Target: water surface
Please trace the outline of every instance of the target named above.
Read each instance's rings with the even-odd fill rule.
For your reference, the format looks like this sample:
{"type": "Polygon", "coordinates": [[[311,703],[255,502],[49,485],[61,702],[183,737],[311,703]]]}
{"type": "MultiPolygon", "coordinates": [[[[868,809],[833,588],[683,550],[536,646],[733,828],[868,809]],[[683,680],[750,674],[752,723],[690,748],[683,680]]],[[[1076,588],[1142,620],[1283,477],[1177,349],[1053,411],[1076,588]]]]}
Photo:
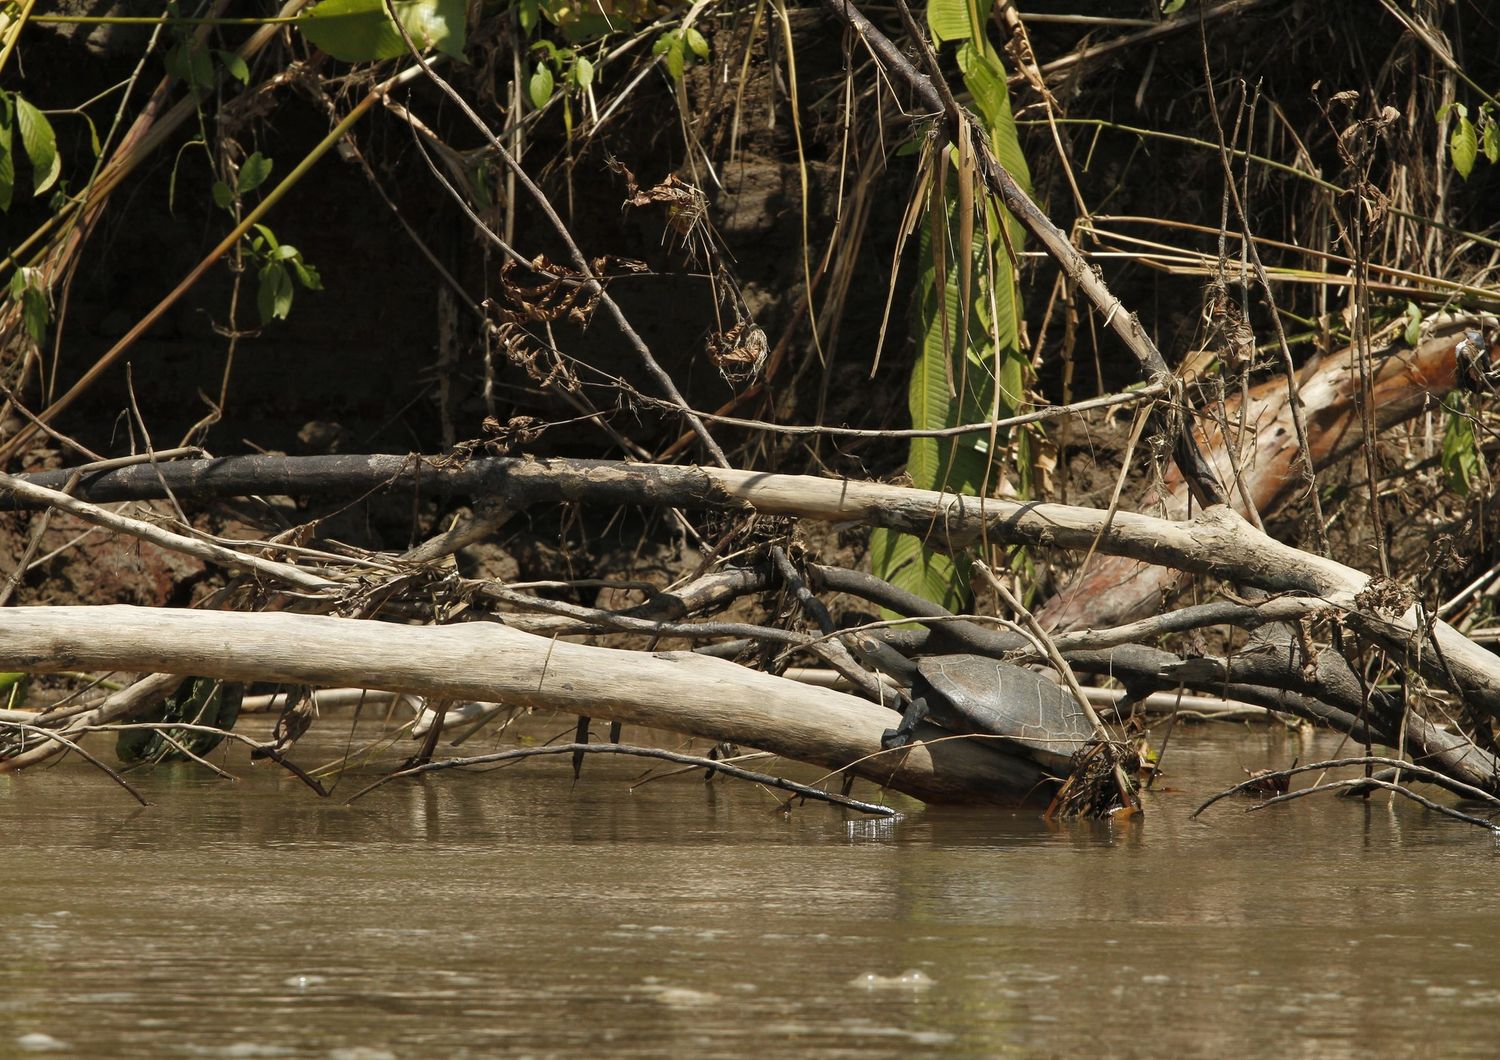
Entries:
{"type": "MultiPolygon", "coordinates": [[[[1331,752],[1336,738],[1224,726],[1178,731],[1144,821],[1047,826],[1034,815],[922,808],[895,822],[864,820],[818,804],[779,814],[775,797],[753,786],[682,776],[629,789],[647,764],[594,757],[576,786],[559,758],[481,774],[448,773],[389,785],[353,805],[317,798],[273,767],[221,754],[237,785],[187,766],[131,776],[153,805],[143,808],[81,762],[0,779],[4,903],[0,926],[0,1054],[286,1057],[800,1055],[876,1057],[922,1055],[1494,1055],[1500,1008],[1496,840],[1410,805],[1317,798],[1245,815],[1246,801],[1227,802],[1192,820],[1194,806],[1250,769],[1331,752]]],[[[308,766],[333,752],[328,721],[297,750],[308,766]]]]}

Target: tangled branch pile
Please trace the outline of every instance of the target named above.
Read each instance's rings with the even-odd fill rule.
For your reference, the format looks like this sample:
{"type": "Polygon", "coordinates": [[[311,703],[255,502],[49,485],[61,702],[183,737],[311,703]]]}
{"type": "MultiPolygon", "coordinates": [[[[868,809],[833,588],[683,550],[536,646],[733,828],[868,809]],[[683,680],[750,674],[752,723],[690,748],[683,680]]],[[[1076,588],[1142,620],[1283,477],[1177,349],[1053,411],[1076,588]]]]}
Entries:
{"type": "MultiPolygon", "coordinates": [[[[234,723],[233,696],[182,677],[391,690],[428,699],[417,765],[432,759],[444,728],[506,714],[474,703],[576,712],[581,754],[594,716],[755,747],[932,800],[1051,804],[1065,813],[1135,808],[1134,773],[1153,743],[1139,710],[1154,692],[1192,689],[1330,725],[1467,797],[1499,798],[1500,663],[1483,645],[1496,591],[1489,464],[1497,327],[1495,58],[1454,54],[1479,5],[1291,5],[1269,0],[1208,1],[1163,19],[1131,2],[1043,12],[952,0],[870,21],[855,4],[709,3],[588,9],[561,3],[309,6],[289,0],[274,19],[168,20],[149,29],[103,142],[67,133],[68,85],[32,81],[3,97],[41,196],[63,175],[69,191],[16,206],[36,227],[8,256],[10,299],[0,311],[11,566],[0,624],[0,667],[71,676],[0,713],[0,770],[34,765],[118,724],[155,717],[166,728],[135,757],[200,756],[234,723]],[[161,291],[124,283],[99,233],[137,231],[126,189],[152,181],[147,162],[183,137],[208,164],[200,207],[222,239],[170,238],[161,291]],[[142,542],[178,558],[152,593],[123,583],[61,591],[142,542]],[[321,122],[300,166],[272,163],[290,118],[321,122]],[[96,697],[78,671],[155,674],[96,697]],[[1024,679],[986,659],[1033,668],[1032,693],[981,694],[1024,679]],[[837,689],[784,676],[809,661],[838,677],[837,689]],[[382,212],[339,218],[327,206],[354,193],[382,212]],[[146,101],[134,96],[152,62],[168,71],[146,101]],[[335,148],[347,164],[339,175],[313,165],[335,148]]],[[[24,32],[45,62],[82,46],[76,15],[7,25],[5,56],[24,32]]],[[[285,763],[315,712],[296,694],[257,751],[285,763]]]]}

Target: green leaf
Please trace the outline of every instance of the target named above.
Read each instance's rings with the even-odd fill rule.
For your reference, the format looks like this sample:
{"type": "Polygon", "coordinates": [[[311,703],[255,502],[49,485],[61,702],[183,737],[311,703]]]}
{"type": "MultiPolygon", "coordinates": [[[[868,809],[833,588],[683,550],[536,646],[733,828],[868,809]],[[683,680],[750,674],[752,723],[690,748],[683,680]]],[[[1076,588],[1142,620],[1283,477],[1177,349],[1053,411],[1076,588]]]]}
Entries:
{"type": "MultiPolygon", "coordinates": [[[[872,570],[880,577],[894,585],[957,612],[966,610],[968,602],[968,561],[956,562],[953,557],[925,548],[916,536],[882,528],[875,528],[870,537],[870,557],[872,570]]],[[[882,617],[888,619],[902,617],[882,608],[882,617]]]]}
{"type": "Polygon", "coordinates": [[[233,52],[217,50],[213,53],[228,73],[242,84],[247,86],[250,72],[248,66],[242,58],[233,52]]]}
{"type": "Polygon", "coordinates": [[[518,21],[523,34],[530,34],[536,27],[539,15],[539,7],[538,0],[522,0],[517,6],[518,21]]]}
{"type": "Polygon", "coordinates": [[[12,201],[15,177],[14,158],[11,148],[12,144],[12,130],[8,108],[4,108],[0,113],[0,211],[8,211],[12,201]]]}
{"type": "Polygon", "coordinates": [[[683,75],[685,64],[685,53],[684,44],[681,36],[673,36],[670,41],[665,52],[664,60],[669,74],[674,82],[680,81],[683,75]]]}
{"type": "Polygon", "coordinates": [[[274,319],[286,319],[291,308],[294,291],[286,269],[280,262],[270,262],[261,267],[258,273],[257,305],[263,326],[274,319]]]}
{"type": "Polygon", "coordinates": [[[1450,157],[1456,171],[1467,181],[1478,154],[1478,142],[1475,126],[1467,116],[1460,116],[1454,128],[1449,140],[1450,157]]]}
{"type": "Polygon", "coordinates": [[[582,90],[587,90],[592,83],[595,73],[594,65],[586,58],[579,56],[572,67],[572,80],[577,87],[582,90]]]}
{"type": "MultiPolygon", "coordinates": [[[[384,0],[323,0],[298,18],[296,24],[309,41],[336,59],[353,63],[393,58],[407,54],[408,48],[386,11],[384,0]]],[[[394,6],[401,23],[419,49],[434,48],[451,57],[462,59],[466,32],[465,0],[397,0],[394,6]]]]}
{"type": "Polygon", "coordinates": [[[223,181],[215,181],[211,189],[211,196],[215,204],[223,209],[229,210],[234,203],[235,195],[234,191],[223,181]]]}
{"type": "Polygon", "coordinates": [[[300,257],[292,259],[289,263],[299,282],[305,290],[323,290],[320,275],[316,268],[304,262],[300,257]]]}
{"type": "Polygon", "coordinates": [[[167,50],[163,58],[165,68],[169,75],[185,82],[189,82],[191,78],[191,70],[188,45],[184,42],[179,42],[167,50]]]}
{"type": "Polygon", "coordinates": [[[248,157],[241,166],[237,182],[238,191],[242,195],[260,186],[271,175],[274,161],[257,151],[248,157]]]}
{"type": "MultiPolygon", "coordinates": [[[[971,39],[972,27],[969,8],[969,0],[929,0],[927,11],[928,26],[933,35],[935,43],[940,45],[945,42],[971,39]]],[[[988,18],[988,9],[992,4],[984,3],[984,17],[988,18]]]]}
{"type": "Polygon", "coordinates": [[[257,223],[253,227],[260,235],[264,241],[264,245],[268,247],[273,251],[279,246],[279,242],[273,232],[267,226],[257,223]]]}
{"type": "MultiPolygon", "coordinates": [[[[177,723],[209,726],[224,730],[232,730],[240,712],[244,689],[242,683],[221,681],[208,677],[189,677],[184,680],[171,695],[148,711],[142,719],[166,724],[177,723]]],[[[179,747],[200,757],[212,751],[224,738],[219,734],[179,730],[130,730],[119,733],[115,749],[117,758],[128,764],[155,763],[188,760],[189,756],[179,747]],[[164,738],[169,735],[178,747],[164,738]]]]}
{"type": "Polygon", "coordinates": [[[213,88],[216,80],[211,56],[207,49],[199,47],[192,50],[189,54],[189,66],[190,84],[196,93],[203,93],[213,88]]]}
{"type": "Polygon", "coordinates": [[[1407,322],[1403,331],[1403,337],[1408,346],[1415,347],[1420,340],[1422,318],[1421,309],[1414,303],[1407,301],[1404,316],[1407,322]]]}
{"type": "Polygon", "coordinates": [[[81,115],[85,120],[88,126],[90,135],[90,143],[92,154],[96,159],[102,152],[102,147],[94,120],[85,113],[81,115]]]}
{"type": "Polygon", "coordinates": [[[44,114],[21,96],[14,96],[16,121],[20,131],[23,145],[33,167],[34,195],[40,195],[55,182],[60,174],[60,160],[57,154],[55,132],[44,114]]]}
{"type": "Polygon", "coordinates": [[[47,325],[50,319],[50,308],[40,269],[22,266],[13,273],[9,286],[9,293],[12,301],[20,304],[24,328],[31,339],[39,345],[45,340],[47,325]]]}
{"type": "Polygon", "coordinates": [[[1467,413],[1465,395],[1455,391],[1444,405],[1450,413],[1445,430],[1442,445],[1441,464],[1448,487],[1461,496],[1468,496],[1473,486],[1482,474],[1482,460],[1477,441],[1472,416],[1467,413]]]}
{"type": "Polygon", "coordinates": [[[1491,164],[1500,164],[1500,123],[1487,111],[1483,116],[1481,124],[1481,141],[1483,154],[1491,164]]]}
{"type": "Polygon", "coordinates": [[[709,58],[710,50],[708,42],[701,32],[693,27],[688,27],[683,32],[687,46],[699,60],[705,61],[709,58]]]}
{"type": "Polygon", "coordinates": [[[554,87],[554,79],[550,68],[544,63],[538,63],[528,83],[528,96],[534,108],[541,110],[551,98],[554,87]]]}
{"type": "MultiPolygon", "coordinates": [[[[914,301],[914,329],[920,347],[907,392],[913,428],[931,429],[987,420],[995,408],[1001,417],[1012,414],[1023,397],[1027,362],[1019,347],[1020,310],[1014,277],[999,225],[1007,224],[1012,247],[1021,249],[1024,232],[1014,218],[986,202],[982,224],[973,224],[969,247],[962,247],[956,176],[951,173],[939,225],[953,254],[970,254],[968,306],[962,305],[961,271],[951,259],[940,275],[931,251],[935,203],[928,204],[929,215],[919,224],[918,275],[914,301]],[[967,315],[968,334],[958,334],[967,315]]],[[[981,10],[987,14],[990,4],[960,0],[935,0],[928,8],[935,34],[961,40],[957,60],[986,133],[1003,165],[1029,190],[1029,169],[1021,152],[1000,58],[974,29],[981,10]]],[[[876,575],[954,610],[968,602],[968,558],[948,556],[911,535],[877,530],[871,537],[871,565],[876,575]]],[[[915,486],[959,494],[987,492],[995,475],[987,431],[956,438],[913,438],[908,450],[907,471],[915,486]]],[[[1023,496],[1026,443],[1024,435],[1017,441],[1023,496]]]]}

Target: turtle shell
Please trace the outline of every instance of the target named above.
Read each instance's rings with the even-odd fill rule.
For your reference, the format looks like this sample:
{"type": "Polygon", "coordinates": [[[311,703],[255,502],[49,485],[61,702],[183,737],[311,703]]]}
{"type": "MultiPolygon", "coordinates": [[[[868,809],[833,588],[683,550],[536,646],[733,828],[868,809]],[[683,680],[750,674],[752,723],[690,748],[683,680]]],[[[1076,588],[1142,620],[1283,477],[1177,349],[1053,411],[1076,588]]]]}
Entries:
{"type": "Polygon", "coordinates": [[[1020,666],[977,655],[926,656],[917,662],[920,678],[936,696],[929,696],[934,720],[958,731],[982,733],[1009,737],[1014,745],[1047,769],[1066,772],[1075,753],[1084,748],[1093,737],[1092,724],[1069,692],[1044,676],[1020,666]],[[945,705],[952,713],[951,717],[942,709],[945,705]]]}

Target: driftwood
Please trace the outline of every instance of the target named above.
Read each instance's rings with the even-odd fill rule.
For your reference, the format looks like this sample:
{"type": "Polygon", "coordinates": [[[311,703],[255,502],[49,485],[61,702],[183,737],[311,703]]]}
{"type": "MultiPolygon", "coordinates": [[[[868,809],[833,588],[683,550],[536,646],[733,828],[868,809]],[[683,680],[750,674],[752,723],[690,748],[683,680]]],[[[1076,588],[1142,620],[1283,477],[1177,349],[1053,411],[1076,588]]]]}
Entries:
{"type": "Polygon", "coordinates": [[[484,458],[453,466],[415,458],[371,456],[290,458],[240,457],[110,471],[82,484],[78,493],[103,500],[162,494],[164,484],[180,497],[222,496],[234,492],[300,492],[342,467],[368,489],[384,475],[394,488],[432,487],[440,491],[465,490],[500,499],[514,508],[547,501],[733,510],[880,526],[916,533],[933,532],[955,549],[986,541],[1116,555],[1265,590],[1322,599],[1355,631],[1374,640],[1395,657],[1490,716],[1500,718],[1500,659],[1447,625],[1422,615],[1401,587],[1273,540],[1224,506],[1214,506],[1185,521],[1062,505],[954,495],[874,483],[707,468],[552,459],[484,458]]]}
{"type": "MultiPolygon", "coordinates": [[[[937,133],[973,159],[974,174],[1046,247],[1135,358],[1145,380],[1174,394],[1162,422],[1183,482],[1204,509],[1189,519],[1160,519],[1065,506],[965,497],[866,483],[742,471],[558,460],[367,457],[296,460],[252,457],[128,468],[83,478],[70,501],[54,493],[67,475],[0,481],[20,502],[68,508],[77,516],[260,578],[313,609],[328,609],[349,590],[349,573],[334,556],[270,558],[205,543],[105,513],[89,503],[173,493],[180,498],[388,490],[467,494],[484,507],[471,526],[414,552],[364,566],[359,576],[395,582],[522,507],[542,502],[708,508],[857,523],[915,533],[952,550],[983,542],[1078,550],[1230,581],[1237,587],[1302,597],[1460,698],[1465,709],[1500,718],[1500,661],[1422,611],[1401,586],[1277,543],[1224,505],[1231,493],[1257,511],[1278,503],[1298,448],[1272,423],[1286,391],[1269,383],[1237,417],[1232,403],[1220,407],[1225,425],[1242,417],[1254,432],[1253,450],[1229,460],[1215,432],[1181,415],[1183,389],[1140,324],[996,159],[942,81],[929,79],[851,4],[825,0],[830,16],[846,25],[936,121],[937,133]]],[[[454,699],[480,699],[563,709],[739,742],[876,779],[924,798],[1014,802],[1036,793],[1043,779],[1034,766],[961,740],[872,756],[890,717],[881,707],[831,690],[808,688],[698,655],[627,653],[551,640],[488,622],[428,628],[291,614],[27,608],[7,610],[0,622],[0,666],[39,670],[89,667],[366,686],[454,699]]],[[[1316,686],[1303,707],[1366,737],[1406,740],[1456,772],[1480,773],[1494,762],[1392,715],[1390,702],[1352,709],[1348,689],[1316,686]]],[[[1307,406],[1329,421],[1307,457],[1322,461],[1362,444],[1352,399],[1358,372],[1329,360],[1301,385],[1329,400],[1307,406]]],[[[1452,379],[1452,340],[1432,355],[1450,367],[1428,372],[1388,361],[1374,381],[1382,427],[1416,411],[1410,395],[1426,395],[1452,379]]],[[[1065,673],[1090,649],[1120,661],[1133,652],[1141,685],[1194,678],[1190,664],[1148,660],[1100,634],[1068,662],[1039,625],[1033,630],[1065,673]]],[[[670,606],[629,615],[596,614],[602,627],[678,634],[670,606]]],[[[773,555],[779,575],[828,633],[826,615],[785,556],[773,555]]],[[[1253,702],[1268,675],[1229,668],[1195,675],[1241,689],[1253,702]]],[[[524,596],[500,585],[470,585],[475,597],[525,607],[524,596]]],[[[777,639],[843,661],[842,647],[782,634],[777,639]]],[[[727,463],[695,416],[681,408],[712,454],[727,463]]],[[[1149,589],[1116,615],[1136,614],[1158,594],[1149,589]]],[[[1115,622],[1087,589],[1093,621],[1115,622]]],[[[1052,617],[1063,625],[1078,623],[1063,602],[1052,617]]],[[[558,617],[587,624],[595,616],[559,612],[558,617]]],[[[658,379],[678,406],[684,405],[669,379],[658,379]]],[[[1282,699],[1305,694],[1282,683],[1282,699]]]]}
{"type": "MultiPolygon", "coordinates": [[[[1285,679],[1302,668],[1281,659],[1252,672],[1243,657],[1224,672],[1178,673],[1178,657],[1112,645],[1213,620],[1252,626],[1323,609],[1459,696],[1469,709],[1500,717],[1500,660],[1442,623],[1427,620],[1396,585],[1276,542],[1221,505],[1182,522],[1074,507],[947,495],[887,485],[701,468],[579,461],[486,458],[459,464],[407,457],[246,458],[121,469],[83,480],[77,492],[103,498],[160,494],[165,486],[181,497],[339,486],[475,492],[488,503],[514,508],[557,500],[738,510],[914,529],[939,525],[955,547],[982,539],[1101,552],[1153,562],[1286,595],[1254,607],[1224,603],[1118,630],[1061,637],[1072,665],[1163,689],[1179,684],[1225,688],[1238,698],[1319,718],[1362,737],[1404,747],[1463,782],[1494,786],[1495,762],[1461,738],[1386,706],[1362,721],[1361,695],[1345,675],[1341,685],[1285,679]],[[1090,667],[1089,650],[1104,660],[1090,667]]],[[[892,715],[872,703],[825,689],[812,689],[712,659],[680,654],[647,655],[562,643],[487,623],[425,628],[307,616],[97,609],[16,608],[0,618],[0,667],[32,671],[90,667],[386,688],[448,699],[478,699],[550,707],[743,743],[836,769],[846,768],[924,799],[1015,802],[1041,792],[1042,774],[1022,760],[956,741],[921,749],[897,763],[876,754],[892,715]]],[[[603,627],[670,635],[714,625],[677,623],[691,611],[765,584],[763,571],[717,573],[685,597],[616,615],[547,602],[486,582],[472,587],[481,596],[556,609],[578,623],[604,615],[603,627]]],[[[306,599],[309,579],[323,585],[329,601],[344,583],[325,575],[279,578],[280,560],[257,568],[306,599]]],[[[1014,640],[975,627],[967,636],[986,650],[1013,648],[1014,640]]],[[[827,569],[812,569],[820,585],[841,581],[827,569]]],[[[807,644],[804,634],[779,633],[787,645],[807,644]]],[[[73,501],[71,510],[88,519],[87,503],[73,501]]],[[[38,475],[22,491],[41,495],[38,475]]],[[[170,547],[170,533],[151,538],[170,547]]]]}
{"type": "Polygon", "coordinates": [[[426,627],[284,613],[240,613],[105,606],[101,607],[25,607],[6,610],[0,625],[0,667],[38,672],[78,669],[145,671],[320,685],[356,685],[441,698],[503,701],[509,705],[557,709],[750,745],[790,758],[854,773],[931,802],[982,802],[1013,805],[1050,796],[1051,790],[1038,766],[929,727],[920,734],[926,745],[882,754],[879,738],[896,716],[867,700],[771,676],[716,659],[680,652],[640,653],[554,641],[488,622],[426,627]]]}

